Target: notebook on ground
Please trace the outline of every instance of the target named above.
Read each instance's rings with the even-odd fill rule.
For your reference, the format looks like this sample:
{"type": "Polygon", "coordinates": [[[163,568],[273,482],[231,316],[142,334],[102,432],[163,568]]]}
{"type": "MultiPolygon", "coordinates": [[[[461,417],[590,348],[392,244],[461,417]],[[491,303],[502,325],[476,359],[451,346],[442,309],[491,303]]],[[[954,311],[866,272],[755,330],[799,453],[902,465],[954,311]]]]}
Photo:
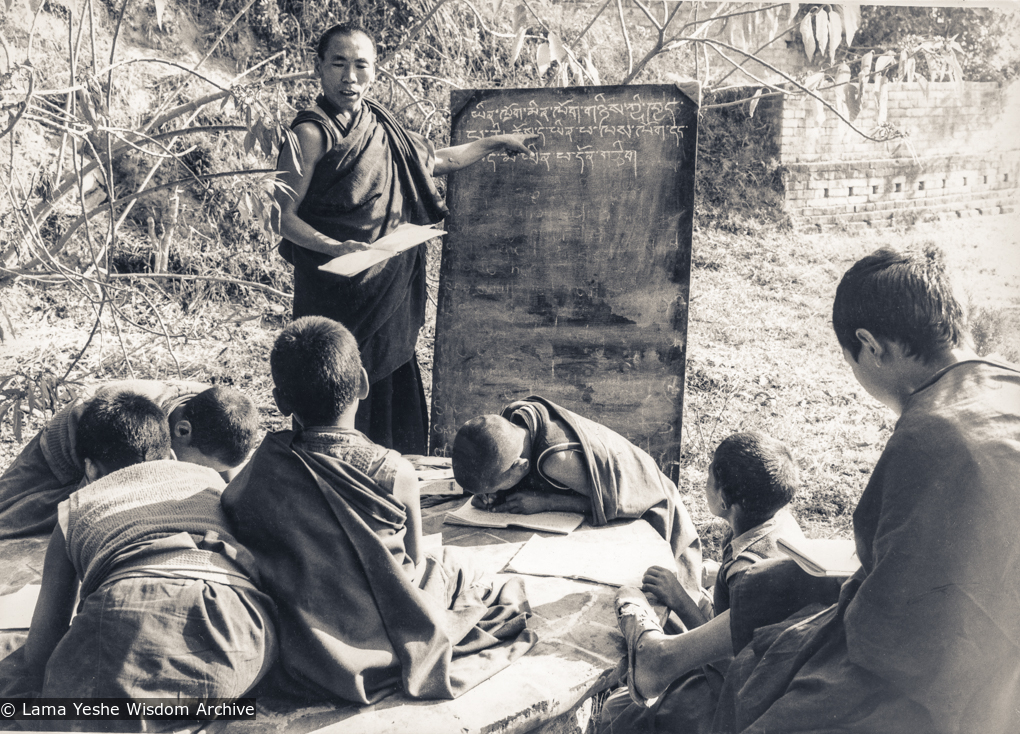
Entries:
{"type": "Polygon", "coordinates": [[[495,512],[473,507],[469,498],[466,503],[456,510],[447,513],[445,519],[446,523],[489,528],[506,528],[511,526],[545,532],[569,534],[582,523],[584,516],[578,513],[556,512],[545,512],[528,515],[511,513],[495,512]]]}

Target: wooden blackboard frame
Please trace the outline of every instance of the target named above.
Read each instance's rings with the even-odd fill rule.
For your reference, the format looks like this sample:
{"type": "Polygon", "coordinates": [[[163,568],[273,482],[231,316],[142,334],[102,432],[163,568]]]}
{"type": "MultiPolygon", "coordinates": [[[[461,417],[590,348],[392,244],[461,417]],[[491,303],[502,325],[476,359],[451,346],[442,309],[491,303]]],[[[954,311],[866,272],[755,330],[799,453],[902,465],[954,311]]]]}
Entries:
{"type": "Polygon", "coordinates": [[[477,414],[498,412],[505,403],[536,393],[618,431],[649,452],[674,477],[679,458],[685,368],[698,106],[674,85],[633,86],[454,91],[451,96],[451,146],[503,131],[538,134],[532,159],[496,154],[449,176],[447,199],[451,212],[445,222],[433,371],[431,449],[435,454],[448,454],[457,427],[477,414]]]}

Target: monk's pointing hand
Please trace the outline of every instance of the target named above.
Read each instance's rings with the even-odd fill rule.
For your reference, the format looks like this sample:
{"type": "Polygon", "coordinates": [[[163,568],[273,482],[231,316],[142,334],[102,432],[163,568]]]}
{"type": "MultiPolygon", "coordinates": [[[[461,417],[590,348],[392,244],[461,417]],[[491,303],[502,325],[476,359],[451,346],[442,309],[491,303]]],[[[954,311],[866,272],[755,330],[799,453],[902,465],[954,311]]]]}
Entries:
{"type": "Polygon", "coordinates": [[[492,140],[498,144],[501,150],[511,157],[524,154],[529,157],[534,157],[534,150],[529,145],[537,142],[540,137],[538,134],[507,134],[501,135],[493,136],[492,140]]]}

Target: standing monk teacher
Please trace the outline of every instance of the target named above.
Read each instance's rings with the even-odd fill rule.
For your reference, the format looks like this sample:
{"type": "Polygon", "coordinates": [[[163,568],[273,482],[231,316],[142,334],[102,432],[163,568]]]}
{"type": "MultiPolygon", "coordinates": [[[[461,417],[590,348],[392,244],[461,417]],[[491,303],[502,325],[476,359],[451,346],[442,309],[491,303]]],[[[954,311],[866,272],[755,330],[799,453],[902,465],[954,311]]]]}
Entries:
{"type": "Polygon", "coordinates": [[[371,385],[370,395],[359,406],[355,426],[377,443],[404,453],[426,453],[428,413],[414,347],[424,320],[426,295],[424,243],[350,278],[319,271],[318,267],[338,256],[361,249],[404,223],[425,225],[441,221],[448,212],[432,178],[463,168],[494,152],[531,154],[524,142],[538,136],[496,135],[436,151],[426,138],[405,130],[384,108],[365,96],[375,77],[375,40],[362,28],[342,23],[327,30],[318,42],[315,69],[323,90],[314,107],[300,112],[291,124],[300,150],[285,145],[278,164],[280,217],[281,255],[294,266],[294,318],[310,315],[326,316],[344,324],[355,335],[371,385]]]}

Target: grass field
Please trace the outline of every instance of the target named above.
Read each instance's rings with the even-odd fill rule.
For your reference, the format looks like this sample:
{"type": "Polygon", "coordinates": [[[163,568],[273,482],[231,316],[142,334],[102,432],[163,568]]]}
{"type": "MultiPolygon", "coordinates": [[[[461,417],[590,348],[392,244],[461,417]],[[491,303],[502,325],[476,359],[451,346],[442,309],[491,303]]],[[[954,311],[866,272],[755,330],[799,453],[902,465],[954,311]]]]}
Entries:
{"type": "MultiPolygon", "coordinates": [[[[979,350],[1020,362],[1020,220],[1010,214],[949,223],[927,223],[909,229],[824,234],[765,232],[751,237],[702,228],[694,236],[680,488],[705,539],[709,556],[717,554],[721,528],[708,514],[701,490],[713,447],[730,432],[755,428],[787,442],[801,465],[803,488],[793,507],[811,537],[850,536],[852,511],[896,418],[858,386],[843,361],[830,327],[831,299],[840,276],[853,261],[880,246],[930,242],[940,243],[959,278],[962,296],[974,315],[979,350]]],[[[88,349],[77,372],[84,381],[122,377],[173,377],[179,369],[188,378],[232,384],[249,392],[259,405],[267,430],[284,425],[272,404],[267,356],[274,334],[286,320],[290,306],[267,301],[244,307],[209,299],[193,299],[176,312],[163,315],[174,331],[188,336],[175,342],[171,354],[161,336],[124,328],[123,345],[108,328],[88,349]]],[[[62,375],[73,356],[81,350],[91,325],[91,312],[60,288],[43,289],[25,282],[2,294],[0,375],[62,375]]],[[[5,466],[45,420],[46,412],[26,413],[20,442],[13,435],[10,415],[0,421],[0,466],[5,466]]],[[[427,327],[420,342],[420,361],[429,368],[433,329],[427,327]]]]}

